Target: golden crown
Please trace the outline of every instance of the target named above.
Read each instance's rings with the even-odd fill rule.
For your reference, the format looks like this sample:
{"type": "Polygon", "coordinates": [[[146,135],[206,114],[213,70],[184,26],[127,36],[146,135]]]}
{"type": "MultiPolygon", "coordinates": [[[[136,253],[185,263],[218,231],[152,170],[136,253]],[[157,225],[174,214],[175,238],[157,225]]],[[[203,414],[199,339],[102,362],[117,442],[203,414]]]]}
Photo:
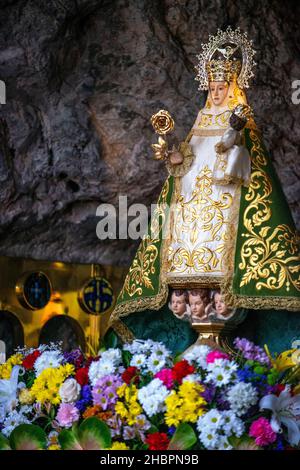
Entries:
{"type": "Polygon", "coordinates": [[[248,40],[247,33],[241,33],[240,29],[233,30],[229,26],[226,31],[218,30],[216,37],[209,35],[209,40],[207,44],[202,44],[202,52],[196,57],[200,60],[196,68],[197,72],[196,80],[199,81],[199,90],[207,90],[209,86],[209,81],[229,81],[236,80],[240,88],[249,88],[249,79],[254,77],[253,68],[256,64],[253,59],[255,52],[252,46],[252,41],[248,40]]]}
{"type": "Polygon", "coordinates": [[[227,81],[229,82],[237,78],[241,70],[242,64],[241,66],[241,61],[237,60],[226,60],[218,59],[209,61],[206,65],[206,70],[208,82],[215,81],[227,81]]]}

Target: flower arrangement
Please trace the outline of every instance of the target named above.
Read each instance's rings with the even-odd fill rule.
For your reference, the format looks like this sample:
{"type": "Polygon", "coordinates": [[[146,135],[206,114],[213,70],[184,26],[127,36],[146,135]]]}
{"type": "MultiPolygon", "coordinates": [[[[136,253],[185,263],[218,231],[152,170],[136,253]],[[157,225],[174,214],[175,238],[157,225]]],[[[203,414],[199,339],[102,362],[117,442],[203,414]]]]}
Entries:
{"type": "Polygon", "coordinates": [[[299,366],[291,360],[293,350],[285,352],[273,359],[269,353],[245,339],[235,338],[234,348],[224,351],[197,344],[175,359],[165,346],[160,342],[136,340],[119,348],[111,348],[100,351],[98,357],[85,357],[81,351],[63,352],[57,344],[43,345],[36,349],[20,349],[0,367],[0,449],[46,449],[50,450],[89,449],[132,450],[205,449],[209,450],[252,449],[279,450],[300,448],[300,407],[299,366]]]}

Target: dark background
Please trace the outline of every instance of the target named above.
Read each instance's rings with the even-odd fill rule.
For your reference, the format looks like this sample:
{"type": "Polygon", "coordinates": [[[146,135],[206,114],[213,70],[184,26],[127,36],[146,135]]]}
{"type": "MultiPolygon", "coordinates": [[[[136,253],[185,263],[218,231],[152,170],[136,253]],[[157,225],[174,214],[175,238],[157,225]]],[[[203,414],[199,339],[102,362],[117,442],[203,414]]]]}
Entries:
{"type": "Polygon", "coordinates": [[[149,205],[155,202],[167,174],[163,164],[152,160],[150,144],[156,140],[149,121],[150,116],[160,108],[168,109],[176,121],[176,136],[183,139],[192,125],[199,109],[204,102],[205,94],[197,91],[194,67],[202,43],[219,28],[231,25],[247,32],[257,50],[255,78],[247,94],[280,178],[296,223],[300,226],[299,128],[300,106],[292,104],[292,81],[300,78],[300,1],[170,0],[35,0],[1,0],[0,5],[0,79],[6,82],[7,104],[0,107],[0,254],[5,255],[86,263],[91,262],[125,265],[130,262],[138,243],[130,240],[100,242],[96,236],[96,209],[100,203],[118,204],[118,195],[128,195],[128,203],[143,203],[149,205]]]}

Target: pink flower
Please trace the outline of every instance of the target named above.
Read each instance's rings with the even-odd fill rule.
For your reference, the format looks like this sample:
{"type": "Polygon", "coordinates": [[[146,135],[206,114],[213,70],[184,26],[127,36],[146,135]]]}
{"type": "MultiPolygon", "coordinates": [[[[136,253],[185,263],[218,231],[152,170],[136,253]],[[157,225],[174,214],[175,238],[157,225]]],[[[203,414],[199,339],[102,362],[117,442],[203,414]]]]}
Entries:
{"type": "Polygon", "coordinates": [[[249,434],[250,436],[255,438],[255,443],[259,446],[265,446],[272,443],[276,440],[276,434],[273,430],[269,422],[266,418],[262,417],[252,423],[250,427],[249,434]]]}
{"type": "Polygon", "coordinates": [[[167,388],[167,389],[171,389],[173,387],[173,383],[172,370],[168,369],[162,369],[162,370],[155,374],[155,378],[159,378],[167,388]]]}
{"type": "Polygon", "coordinates": [[[71,427],[74,422],[78,420],[79,420],[80,416],[79,410],[72,404],[64,403],[62,403],[59,408],[56,418],[57,421],[61,427],[71,427]]]}
{"type": "Polygon", "coordinates": [[[229,356],[225,353],[222,352],[218,350],[214,350],[214,351],[209,352],[206,357],[206,362],[209,363],[215,363],[213,362],[217,359],[229,359],[229,356]]]}

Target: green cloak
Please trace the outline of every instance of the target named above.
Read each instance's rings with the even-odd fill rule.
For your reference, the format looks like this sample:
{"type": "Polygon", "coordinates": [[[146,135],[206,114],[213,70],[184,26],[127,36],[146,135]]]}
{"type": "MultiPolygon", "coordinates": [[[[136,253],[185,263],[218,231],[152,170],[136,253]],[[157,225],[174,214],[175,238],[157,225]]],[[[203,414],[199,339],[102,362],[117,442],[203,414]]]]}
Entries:
{"type": "MultiPolygon", "coordinates": [[[[226,247],[228,258],[228,266],[221,289],[228,306],[259,310],[258,309],[300,311],[300,269],[299,240],[289,208],[269,155],[262,142],[259,131],[254,128],[244,128],[244,141],[251,157],[251,185],[247,188],[243,186],[240,189],[240,196],[231,212],[234,221],[238,216],[238,225],[231,224],[231,233],[226,247]]],[[[110,324],[123,340],[129,340],[133,335],[120,318],[135,312],[160,310],[166,305],[169,290],[163,267],[163,259],[164,241],[161,236],[164,226],[168,221],[167,207],[171,204],[174,193],[175,177],[169,175],[161,191],[149,232],[143,238],[131,265],[110,320],[110,324]],[[155,236],[151,235],[154,227],[156,231],[155,236]]]]}

